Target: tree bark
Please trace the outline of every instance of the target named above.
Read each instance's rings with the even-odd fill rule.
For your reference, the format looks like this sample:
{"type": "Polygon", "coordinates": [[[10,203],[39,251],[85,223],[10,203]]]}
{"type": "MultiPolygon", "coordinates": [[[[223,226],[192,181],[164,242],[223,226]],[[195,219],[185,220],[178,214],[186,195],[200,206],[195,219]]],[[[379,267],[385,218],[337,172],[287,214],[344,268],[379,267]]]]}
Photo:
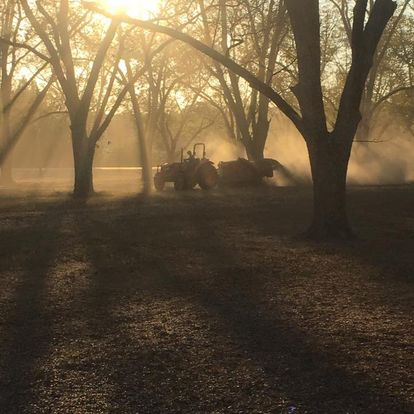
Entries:
{"type": "Polygon", "coordinates": [[[93,170],[94,150],[89,150],[84,152],[81,156],[75,159],[75,176],[74,189],[73,194],[75,198],[85,199],[89,197],[94,193],[93,178],[93,170]]]}
{"type": "Polygon", "coordinates": [[[317,144],[315,146],[315,140],[308,140],[308,150],[310,159],[313,182],[314,200],[314,205],[313,218],[310,226],[306,234],[308,237],[318,239],[347,239],[353,236],[347,215],[346,194],[346,181],[349,157],[346,153],[346,150],[337,145],[335,140],[330,137],[320,137],[317,144]]]}
{"type": "Polygon", "coordinates": [[[72,144],[74,160],[74,171],[75,175],[73,195],[75,198],[86,199],[94,193],[93,178],[93,164],[95,152],[95,145],[92,146],[84,128],[72,127],[72,144]]]}
{"type": "Polygon", "coordinates": [[[251,140],[248,144],[244,144],[248,160],[253,161],[258,161],[263,160],[264,156],[264,147],[259,141],[255,140],[251,140]]]}
{"type": "Polygon", "coordinates": [[[267,111],[266,111],[261,118],[259,114],[259,120],[255,125],[253,129],[252,136],[252,144],[251,146],[253,154],[253,160],[258,161],[263,160],[264,156],[264,151],[267,140],[268,135],[270,126],[270,122],[268,118],[267,111]]]}

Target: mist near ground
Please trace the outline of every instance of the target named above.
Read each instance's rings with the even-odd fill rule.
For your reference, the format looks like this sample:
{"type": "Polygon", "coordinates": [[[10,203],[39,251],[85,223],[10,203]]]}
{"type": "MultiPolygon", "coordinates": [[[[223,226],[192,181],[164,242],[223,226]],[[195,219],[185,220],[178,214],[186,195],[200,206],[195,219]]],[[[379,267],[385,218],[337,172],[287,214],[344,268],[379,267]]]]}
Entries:
{"type": "MultiPolygon", "coordinates": [[[[14,180],[32,192],[36,189],[60,192],[68,192],[72,190],[73,180],[73,160],[69,126],[66,116],[48,118],[33,124],[24,135],[11,155],[14,168],[14,180]]],[[[352,185],[388,185],[409,183],[414,181],[414,137],[392,124],[379,142],[355,142],[349,166],[348,183],[352,185]]],[[[135,127],[132,116],[121,114],[116,117],[98,144],[94,165],[94,178],[96,190],[118,193],[132,193],[139,192],[141,188],[140,158],[135,127]]],[[[288,180],[281,174],[275,174],[275,179],[270,182],[277,185],[311,184],[311,178],[309,160],[304,140],[289,121],[276,113],[271,123],[264,157],[276,159],[295,177],[295,181],[288,180]]],[[[190,150],[195,142],[206,142],[207,156],[217,166],[220,161],[228,161],[246,157],[245,151],[242,145],[228,139],[225,132],[213,127],[196,139],[185,150],[190,150]]],[[[152,146],[153,150],[152,163],[154,168],[167,160],[160,142],[155,139],[152,146]]],[[[179,152],[175,158],[179,162],[179,152]]]]}
{"type": "Polygon", "coordinates": [[[395,135],[389,136],[387,141],[382,142],[362,143],[355,143],[353,149],[349,171],[348,182],[352,184],[377,184],[381,185],[392,184],[401,184],[414,181],[414,137],[411,137],[406,134],[396,131],[395,135]]]}

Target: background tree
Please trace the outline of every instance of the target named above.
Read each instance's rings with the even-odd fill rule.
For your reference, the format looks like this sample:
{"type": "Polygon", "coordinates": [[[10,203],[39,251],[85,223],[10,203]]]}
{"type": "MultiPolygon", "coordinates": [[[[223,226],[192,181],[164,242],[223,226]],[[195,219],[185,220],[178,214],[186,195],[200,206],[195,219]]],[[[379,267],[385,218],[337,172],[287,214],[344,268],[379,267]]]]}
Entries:
{"type": "Polygon", "coordinates": [[[135,29],[126,33],[123,40],[123,58],[122,62],[125,67],[119,69],[121,80],[125,86],[129,83],[129,93],[136,129],[143,173],[144,192],[148,193],[152,186],[152,156],[154,145],[157,144],[163,154],[161,160],[172,162],[176,160],[181,147],[188,147],[197,136],[212,125],[213,121],[198,113],[196,109],[200,99],[200,92],[203,86],[199,83],[196,87],[194,81],[193,72],[188,70],[194,60],[189,52],[189,48],[150,32],[149,34],[135,29]]]}
{"type": "Polygon", "coordinates": [[[0,48],[0,65],[1,69],[0,84],[0,157],[1,174],[0,181],[7,186],[13,183],[12,170],[12,158],[11,154],[13,149],[40,105],[53,81],[49,73],[49,80],[43,81],[43,87],[34,98],[22,105],[22,96],[29,87],[38,79],[40,74],[49,64],[38,61],[40,53],[34,48],[26,49],[15,45],[23,40],[23,34],[27,40],[33,36],[31,32],[23,29],[23,16],[17,0],[7,0],[0,2],[1,11],[0,18],[1,29],[0,48]]]}
{"type": "Polygon", "coordinates": [[[154,61],[160,53],[170,42],[160,42],[159,37],[154,35],[148,36],[144,33],[138,33],[135,31],[129,31],[123,36],[122,43],[122,55],[125,68],[119,68],[119,73],[121,78],[121,82],[128,88],[128,94],[130,98],[138,143],[142,171],[143,193],[150,194],[152,187],[152,145],[156,126],[155,125],[159,111],[157,98],[158,84],[146,82],[144,76],[153,73],[154,61]],[[131,46],[131,40],[139,37],[141,47],[139,51],[131,46]],[[143,105],[145,109],[141,109],[143,105]]]}
{"type": "MultiPolygon", "coordinates": [[[[407,12],[410,0],[405,0],[399,4],[396,14],[385,31],[375,53],[362,98],[360,109],[361,113],[361,120],[354,140],[361,142],[369,142],[382,141],[385,137],[389,123],[381,122],[384,116],[384,108],[386,111],[386,105],[394,95],[414,88],[412,73],[409,60],[409,50],[412,44],[412,17],[407,12]]],[[[342,24],[343,40],[349,44],[352,40],[352,16],[348,3],[344,0],[330,0],[334,7],[339,13],[342,24]]],[[[344,77],[344,69],[339,66],[338,80],[344,77]]],[[[368,3],[368,13],[374,4],[368,3]]],[[[346,48],[339,48],[343,50],[346,54],[346,48]]]]}
{"type": "Polygon", "coordinates": [[[169,162],[175,162],[179,156],[181,148],[187,149],[202,133],[213,125],[215,120],[210,111],[200,111],[203,91],[207,88],[207,82],[200,74],[202,64],[198,65],[191,50],[185,45],[175,42],[164,53],[157,77],[157,83],[154,83],[154,79],[149,79],[149,84],[160,84],[156,90],[158,96],[159,108],[156,125],[161,145],[165,154],[165,159],[169,162]]]}
{"type": "MultiPolygon", "coordinates": [[[[211,2],[207,8],[204,0],[198,0],[200,11],[200,22],[205,43],[226,56],[230,57],[254,74],[258,80],[271,87],[275,82],[275,74],[283,42],[287,34],[287,13],[284,1],[269,0],[239,1],[228,1],[222,0],[211,2]]],[[[244,145],[248,159],[257,160],[262,159],[270,125],[269,98],[248,85],[244,80],[231,71],[226,70],[217,61],[206,63],[209,73],[216,80],[215,85],[210,83],[210,88],[223,96],[226,106],[231,111],[228,115],[220,108],[229,132],[244,145]]],[[[211,102],[211,94],[208,100],[211,102]]]]}

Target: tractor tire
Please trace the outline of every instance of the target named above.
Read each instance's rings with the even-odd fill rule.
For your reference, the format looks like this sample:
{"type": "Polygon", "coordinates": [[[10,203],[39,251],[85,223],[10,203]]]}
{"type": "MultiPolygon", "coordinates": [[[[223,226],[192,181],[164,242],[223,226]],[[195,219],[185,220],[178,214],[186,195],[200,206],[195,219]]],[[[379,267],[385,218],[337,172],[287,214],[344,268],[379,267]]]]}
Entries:
{"type": "Polygon", "coordinates": [[[178,174],[174,182],[174,187],[175,191],[182,191],[186,190],[186,180],[184,174],[178,174]]]}
{"type": "Polygon", "coordinates": [[[218,174],[216,169],[213,165],[209,164],[208,164],[201,166],[197,174],[198,178],[198,183],[200,187],[204,190],[208,190],[212,189],[217,186],[218,182],[218,174]]]}
{"type": "Polygon", "coordinates": [[[163,190],[165,186],[165,181],[162,175],[159,172],[155,174],[154,179],[154,186],[157,191],[163,191],[163,190]]]}

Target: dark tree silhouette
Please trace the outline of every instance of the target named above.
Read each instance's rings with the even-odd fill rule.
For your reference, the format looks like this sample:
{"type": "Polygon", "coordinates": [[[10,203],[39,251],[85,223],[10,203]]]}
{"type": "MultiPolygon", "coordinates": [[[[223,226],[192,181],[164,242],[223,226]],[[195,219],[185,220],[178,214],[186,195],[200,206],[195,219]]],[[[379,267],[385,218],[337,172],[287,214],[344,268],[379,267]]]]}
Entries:
{"type": "Polygon", "coordinates": [[[63,92],[71,124],[72,142],[75,170],[74,196],[79,197],[86,197],[93,192],[93,175],[92,170],[95,151],[97,141],[105,129],[99,125],[100,118],[91,132],[87,130],[88,118],[96,85],[99,79],[100,72],[105,60],[106,54],[116,34],[118,22],[113,21],[104,34],[97,52],[93,60],[91,69],[83,91],[80,90],[75,71],[75,65],[70,42],[70,38],[82,23],[82,17],[77,21],[70,21],[69,0],[62,0],[59,5],[57,15],[53,16],[39,1],[35,10],[26,0],[22,0],[21,4],[27,18],[42,42],[48,54],[48,58],[63,92]],[[36,10],[41,17],[35,15],[36,10]],[[48,25],[42,24],[46,21],[48,25]],[[50,32],[46,29],[50,27],[50,32]]]}
{"type": "Polygon", "coordinates": [[[7,0],[2,3],[2,11],[0,19],[0,113],[0,183],[7,185],[13,184],[11,153],[39,107],[53,81],[52,77],[45,87],[27,107],[25,113],[19,113],[16,117],[16,109],[23,95],[34,82],[35,78],[48,66],[47,58],[34,48],[23,45],[18,42],[24,23],[22,12],[18,5],[16,0],[7,0]],[[24,81],[16,88],[14,82],[18,71],[27,64],[27,57],[32,54],[36,55],[46,61],[30,78],[24,81]]]}

